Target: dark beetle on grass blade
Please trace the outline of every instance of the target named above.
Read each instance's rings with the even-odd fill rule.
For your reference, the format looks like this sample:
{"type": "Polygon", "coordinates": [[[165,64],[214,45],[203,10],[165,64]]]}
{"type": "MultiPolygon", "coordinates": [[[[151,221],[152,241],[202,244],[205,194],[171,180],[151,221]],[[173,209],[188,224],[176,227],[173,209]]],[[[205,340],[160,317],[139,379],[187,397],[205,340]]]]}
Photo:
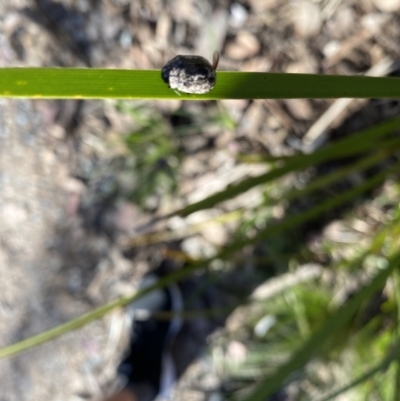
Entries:
{"type": "Polygon", "coordinates": [[[200,56],[187,56],[179,55],[170,60],[162,69],[161,74],[164,81],[168,84],[171,89],[175,89],[181,92],[195,94],[204,94],[209,92],[214,86],[216,82],[216,70],[219,59],[219,55],[218,51],[215,51],[213,57],[213,63],[212,65],[204,58],[200,56]]]}

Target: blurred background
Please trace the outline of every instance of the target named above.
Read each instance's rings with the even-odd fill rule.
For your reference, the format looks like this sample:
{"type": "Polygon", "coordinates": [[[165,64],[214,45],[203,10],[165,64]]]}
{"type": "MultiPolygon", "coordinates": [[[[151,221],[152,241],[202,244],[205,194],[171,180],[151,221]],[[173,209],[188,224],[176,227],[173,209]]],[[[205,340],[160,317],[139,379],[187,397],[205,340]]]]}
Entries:
{"type": "MultiPolygon", "coordinates": [[[[231,184],[277,169],[296,153],[308,154],[398,115],[400,104],[393,100],[224,100],[216,102],[161,101],[69,100],[0,100],[0,347],[5,346],[67,321],[120,296],[131,294],[143,275],[167,259],[177,267],[207,259],[207,274],[196,276],[201,286],[217,286],[239,306],[228,316],[226,307],[220,314],[227,324],[216,327],[201,358],[189,368],[173,393],[176,400],[200,401],[239,398],[292,354],[309,334],[388,262],[388,253],[370,251],[377,243],[389,250],[398,247],[399,189],[396,173],[396,145],[383,155],[377,142],[363,153],[296,168],[238,196],[226,195],[226,201],[184,217],[157,218],[203,199],[231,184]],[[367,192],[355,194],[305,219],[300,227],[293,219],[371,181],[367,192]],[[265,235],[269,226],[288,221],[286,228],[265,235]],[[223,258],[219,252],[231,244],[235,244],[223,258]]],[[[12,66],[159,69],[176,54],[196,54],[211,59],[214,49],[221,52],[219,70],[298,73],[398,75],[400,0],[245,0],[241,1],[147,0],[0,0],[0,67],[12,66]]],[[[121,356],[126,346],[129,321],[119,309],[101,319],[16,357],[0,361],[0,401],[96,400],[111,388],[121,356]]],[[[303,369],[294,373],[273,400],[314,400],[351,379],[387,354],[397,327],[396,279],[392,280],[369,300],[353,320],[303,369]]],[[[339,396],[341,400],[395,400],[397,370],[380,371],[363,385],[339,396]]]]}

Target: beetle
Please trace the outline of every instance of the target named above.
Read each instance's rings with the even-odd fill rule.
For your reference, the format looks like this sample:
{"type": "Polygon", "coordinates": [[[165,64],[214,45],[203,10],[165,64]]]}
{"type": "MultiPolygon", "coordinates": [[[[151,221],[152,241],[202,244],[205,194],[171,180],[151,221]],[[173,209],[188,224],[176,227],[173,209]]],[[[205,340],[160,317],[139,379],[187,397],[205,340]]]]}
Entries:
{"type": "Polygon", "coordinates": [[[209,92],[214,86],[216,82],[216,70],[219,60],[219,52],[215,51],[213,55],[213,62],[211,65],[208,60],[201,56],[178,55],[166,63],[161,72],[162,79],[167,83],[170,88],[181,92],[193,94],[204,94],[209,92]]]}

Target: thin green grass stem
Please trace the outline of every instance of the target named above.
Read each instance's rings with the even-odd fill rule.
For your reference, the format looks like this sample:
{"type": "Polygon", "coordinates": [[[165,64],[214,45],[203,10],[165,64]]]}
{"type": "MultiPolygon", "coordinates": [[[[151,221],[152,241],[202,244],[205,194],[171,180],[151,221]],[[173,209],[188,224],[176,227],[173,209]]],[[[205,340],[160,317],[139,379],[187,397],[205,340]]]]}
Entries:
{"type": "Polygon", "coordinates": [[[382,143],[379,151],[360,160],[355,163],[350,164],[315,179],[309,183],[304,188],[298,189],[292,189],[283,194],[280,199],[269,198],[266,202],[265,206],[270,206],[278,203],[284,200],[287,202],[292,201],[301,197],[309,194],[317,190],[322,189],[337,182],[338,181],[347,177],[352,174],[362,171],[373,166],[377,163],[388,157],[392,153],[398,150],[398,148],[392,145],[399,145],[400,141],[396,139],[382,143]]]}
{"type": "Polygon", "coordinates": [[[322,203],[315,206],[311,209],[299,214],[286,216],[282,221],[273,225],[269,225],[253,237],[248,239],[239,240],[229,245],[218,254],[218,258],[224,259],[247,245],[251,245],[282,233],[321,215],[326,212],[343,205],[365,192],[375,187],[384,181],[389,174],[399,171],[400,163],[396,163],[395,165],[371,177],[362,184],[334,197],[331,198],[322,203]]]}
{"type": "Polygon", "coordinates": [[[10,98],[42,98],[63,99],[67,98],[78,99],[103,98],[126,99],[170,99],[193,100],[242,99],[274,99],[309,98],[400,98],[400,79],[383,77],[320,75],[304,74],[267,73],[247,72],[230,72],[218,71],[217,76],[217,84],[209,93],[201,95],[178,93],[170,89],[162,79],[160,70],[139,70],[63,68],[1,68],[0,73],[0,96],[10,98]]]}
{"type": "MultiPolygon", "coordinates": [[[[399,268],[394,271],[393,275],[395,287],[395,298],[397,310],[396,322],[395,339],[396,337],[397,346],[400,347],[400,272],[399,268]]],[[[400,399],[400,353],[397,358],[396,365],[394,381],[394,388],[393,401],[400,399]]]]}
{"type": "Polygon", "coordinates": [[[186,216],[197,211],[213,207],[217,204],[230,199],[249,190],[254,187],[278,179],[291,172],[296,171],[303,170],[308,167],[317,165],[334,159],[338,159],[356,155],[365,152],[370,149],[376,149],[378,139],[395,131],[400,128],[400,118],[398,118],[365,130],[337,142],[331,144],[309,155],[299,155],[291,157],[283,166],[272,170],[258,176],[249,178],[237,183],[229,185],[227,188],[200,201],[193,203],[174,212],[164,217],[170,217],[176,215],[186,216]]]}
{"type": "Polygon", "coordinates": [[[0,360],[4,358],[14,356],[73,330],[80,328],[89,323],[102,317],[114,309],[119,307],[123,307],[132,302],[159,288],[163,288],[189,275],[200,267],[202,267],[196,264],[170,274],[162,278],[155,284],[147,287],[142,290],[135,292],[132,296],[120,298],[105,305],[99,307],[70,321],[26,339],[0,349],[0,360]]]}
{"type": "MultiPolygon", "coordinates": [[[[316,190],[321,189],[355,173],[369,168],[386,158],[392,153],[398,150],[398,146],[400,143],[399,139],[392,139],[392,140],[381,143],[379,151],[360,160],[355,163],[345,166],[321,177],[315,179],[309,183],[304,188],[298,189],[292,189],[281,195],[280,198],[268,198],[262,205],[263,207],[267,206],[271,206],[279,203],[283,200],[287,202],[292,201],[301,197],[309,194],[316,190]]],[[[148,233],[140,236],[136,236],[129,241],[130,246],[142,246],[179,238],[198,232],[207,222],[191,226],[186,230],[180,233],[170,232],[162,232],[148,233]]],[[[239,218],[241,215],[238,208],[236,211],[226,213],[219,217],[209,220],[215,222],[232,221],[239,218]],[[231,215],[235,219],[229,219],[231,215]]]]}

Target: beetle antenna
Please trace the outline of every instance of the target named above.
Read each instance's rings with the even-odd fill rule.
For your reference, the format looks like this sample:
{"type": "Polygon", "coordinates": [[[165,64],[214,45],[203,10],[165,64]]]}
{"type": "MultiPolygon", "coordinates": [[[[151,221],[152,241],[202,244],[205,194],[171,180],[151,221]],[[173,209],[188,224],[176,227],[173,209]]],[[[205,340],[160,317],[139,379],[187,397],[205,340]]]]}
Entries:
{"type": "Polygon", "coordinates": [[[218,51],[214,51],[213,56],[213,60],[212,67],[214,71],[216,70],[218,65],[219,59],[219,53],[218,51]]]}

